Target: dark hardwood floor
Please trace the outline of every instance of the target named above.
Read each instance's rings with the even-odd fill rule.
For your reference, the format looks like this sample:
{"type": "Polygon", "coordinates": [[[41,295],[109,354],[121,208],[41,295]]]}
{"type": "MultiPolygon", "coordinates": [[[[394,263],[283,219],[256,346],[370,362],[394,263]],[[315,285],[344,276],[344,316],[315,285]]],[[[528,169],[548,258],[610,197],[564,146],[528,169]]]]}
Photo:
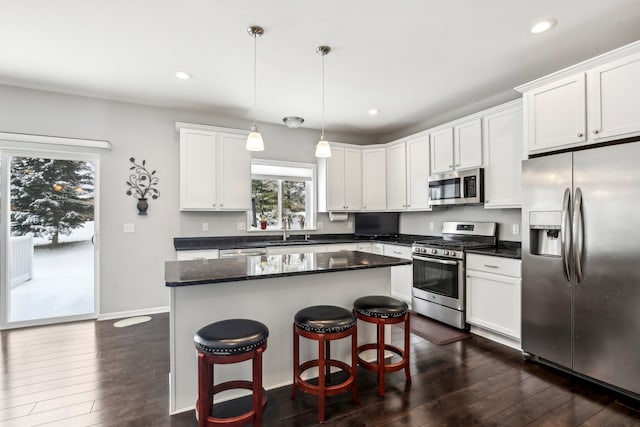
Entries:
{"type": "MultiPolygon", "coordinates": [[[[640,425],[640,403],[605,389],[544,366],[524,360],[519,352],[476,336],[444,346],[439,346],[412,334],[412,385],[406,386],[402,372],[388,375],[386,385],[387,394],[385,399],[377,397],[374,373],[361,371],[359,377],[361,405],[352,405],[349,393],[329,398],[327,406],[327,426],[433,426],[437,425],[486,426],[611,426],[640,425]]],[[[168,416],[169,327],[167,314],[155,315],[150,322],[118,329],[109,321],[97,322],[89,321],[0,332],[2,370],[0,374],[0,426],[196,426],[193,412],[168,416]]],[[[290,400],[290,387],[268,391],[269,401],[265,415],[265,424],[271,426],[305,426],[317,424],[316,398],[300,392],[296,400],[290,400]]],[[[401,330],[394,327],[392,337],[397,345],[402,338],[401,330]]],[[[268,347],[267,352],[278,352],[277,348],[268,347]]],[[[242,402],[225,405],[233,408],[242,402]]]]}

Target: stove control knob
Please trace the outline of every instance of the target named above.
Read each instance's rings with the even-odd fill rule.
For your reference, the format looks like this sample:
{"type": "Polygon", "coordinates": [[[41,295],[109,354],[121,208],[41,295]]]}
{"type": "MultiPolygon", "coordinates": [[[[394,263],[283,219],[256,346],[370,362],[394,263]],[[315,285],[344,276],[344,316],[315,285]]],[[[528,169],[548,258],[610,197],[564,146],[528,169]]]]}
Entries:
{"type": "Polygon", "coordinates": [[[436,249],[432,249],[431,253],[433,254],[437,254],[437,250],[436,249]]]}
{"type": "Polygon", "coordinates": [[[450,252],[449,251],[444,251],[444,255],[448,255],[446,256],[450,255],[450,252]]]}

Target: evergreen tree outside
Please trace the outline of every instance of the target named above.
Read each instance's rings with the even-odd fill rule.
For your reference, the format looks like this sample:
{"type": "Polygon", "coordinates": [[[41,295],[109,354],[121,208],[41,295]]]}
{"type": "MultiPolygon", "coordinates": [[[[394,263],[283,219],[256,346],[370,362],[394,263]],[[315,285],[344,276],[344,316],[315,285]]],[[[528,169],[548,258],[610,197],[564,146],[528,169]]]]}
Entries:
{"type": "Polygon", "coordinates": [[[44,237],[50,240],[52,246],[58,246],[60,235],[68,235],[75,229],[82,227],[84,223],[94,219],[93,193],[94,189],[94,165],[90,162],[26,157],[13,157],[11,164],[11,225],[12,235],[23,235],[31,233],[36,237],[44,237]]]}
{"type": "Polygon", "coordinates": [[[268,225],[274,225],[278,224],[279,216],[277,211],[278,207],[278,180],[262,179],[252,179],[252,195],[255,201],[255,211],[258,221],[261,215],[265,215],[268,225]]]}

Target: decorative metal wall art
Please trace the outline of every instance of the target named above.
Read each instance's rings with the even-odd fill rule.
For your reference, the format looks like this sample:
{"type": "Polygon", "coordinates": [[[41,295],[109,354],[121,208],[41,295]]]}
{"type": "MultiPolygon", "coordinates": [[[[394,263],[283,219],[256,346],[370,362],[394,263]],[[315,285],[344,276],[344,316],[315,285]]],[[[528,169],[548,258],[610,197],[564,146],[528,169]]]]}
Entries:
{"type": "Polygon", "coordinates": [[[127,195],[131,195],[139,201],[137,203],[138,215],[147,215],[148,203],[147,199],[150,197],[155,200],[161,195],[156,186],[160,180],[155,176],[156,170],[149,172],[146,166],[146,161],[142,160],[141,164],[136,163],[135,157],[129,159],[132,164],[128,170],[133,171],[126,182],[129,188],[126,193],[127,195]]]}

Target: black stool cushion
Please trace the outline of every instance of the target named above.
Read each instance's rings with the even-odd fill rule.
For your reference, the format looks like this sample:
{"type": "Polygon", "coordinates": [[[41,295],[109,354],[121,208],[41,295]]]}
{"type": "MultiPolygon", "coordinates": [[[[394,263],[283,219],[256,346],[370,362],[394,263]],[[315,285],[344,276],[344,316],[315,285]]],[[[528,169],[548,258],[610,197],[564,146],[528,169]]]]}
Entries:
{"type": "Polygon", "coordinates": [[[309,332],[324,333],[338,333],[348,330],[356,324],[356,319],[352,312],[342,307],[326,305],[319,305],[305,308],[297,312],[294,318],[295,324],[302,329],[309,332]]]}
{"type": "Polygon", "coordinates": [[[408,305],[404,302],[391,297],[375,295],[377,296],[367,296],[356,299],[354,303],[354,309],[359,313],[369,317],[386,318],[395,318],[404,316],[408,311],[408,305]]]}
{"type": "Polygon", "coordinates": [[[210,324],[198,330],[194,337],[194,342],[197,349],[204,352],[216,355],[227,355],[244,353],[257,348],[266,342],[269,332],[268,328],[260,322],[248,319],[229,319],[210,324]]]}

